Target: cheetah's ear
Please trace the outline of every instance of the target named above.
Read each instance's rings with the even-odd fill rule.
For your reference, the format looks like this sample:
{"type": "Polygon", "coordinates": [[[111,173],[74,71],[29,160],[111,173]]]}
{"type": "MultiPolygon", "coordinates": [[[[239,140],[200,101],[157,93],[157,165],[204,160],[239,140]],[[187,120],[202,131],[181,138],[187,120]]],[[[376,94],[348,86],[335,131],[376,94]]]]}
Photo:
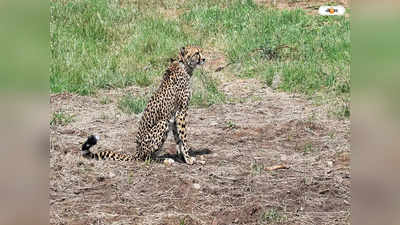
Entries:
{"type": "Polygon", "coordinates": [[[181,47],[180,49],[180,53],[182,57],[184,57],[186,53],[186,51],[185,47],[181,47]]]}

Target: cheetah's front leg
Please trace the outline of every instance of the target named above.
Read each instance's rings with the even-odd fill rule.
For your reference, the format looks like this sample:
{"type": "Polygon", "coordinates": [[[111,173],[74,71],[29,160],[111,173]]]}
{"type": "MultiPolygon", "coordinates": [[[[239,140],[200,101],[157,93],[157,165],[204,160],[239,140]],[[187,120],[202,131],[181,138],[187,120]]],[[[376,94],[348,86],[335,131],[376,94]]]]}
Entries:
{"type": "Polygon", "coordinates": [[[194,163],[195,159],[192,157],[190,157],[188,153],[190,148],[187,143],[186,121],[185,118],[186,120],[187,111],[186,110],[177,112],[174,123],[173,124],[173,132],[176,144],[177,144],[177,153],[182,156],[185,162],[190,165],[194,163]]]}

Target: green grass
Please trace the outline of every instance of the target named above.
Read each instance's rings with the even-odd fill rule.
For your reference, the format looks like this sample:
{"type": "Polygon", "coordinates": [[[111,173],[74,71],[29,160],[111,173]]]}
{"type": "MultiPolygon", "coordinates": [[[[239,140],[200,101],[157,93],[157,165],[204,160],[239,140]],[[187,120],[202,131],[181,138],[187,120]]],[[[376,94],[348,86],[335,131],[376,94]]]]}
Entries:
{"type": "Polygon", "coordinates": [[[303,154],[307,154],[312,152],[314,151],[313,146],[311,142],[310,142],[308,143],[307,143],[304,145],[303,154]]]}
{"type": "Polygon", "coordinates": [[[141,113],[145,109],[147,101],[147,99],[141,97],[137,97],[130,95],[126,95],[119,100],[118,104],[118,108],[125,113],[131,114],[133,113],[137,114],[141,113]]]}
{"type": "Polygon", "coordinates": [[[194,92],[192,96],[191,103],[193,105],[202,107],[206,107],[215,104],[223,103],[227,100],[223,92],[221,92],[218,88],[218,81],[210,76],[210,75],[205,73],[204,70],[199,70],[194,74],[195,78],[195,82],[194,92]]]}
{"type": "Polygon", "coordinates": [[[278,224],[285,223],[287,220],[287,216],[281,214],[281,212],[276,209],[273,208],[268,211],[263,213],[261,216],[260,220],[261,224],[278,224]]]}
{"type": "Polygon", "coordinates": [[[226,127],[230,129],[234,129],[238,127],[233,121],[229,120],[230,121],[226,121],[226,127]]]}
{"type": "Polygon", "coordinates": [[[104,104],[108,104],[112,102],[112,98],[111,100],[108,96],[104,96],[106,97],[101,98],[100,103],[101,104],[106,105],[104,104]]]}
{"type": "Polygon", "coordinates": [[[256,176],[257,175],[261,175],[264,170],[264,165],[261,163],[253,162],[255,163],[251,163],[251,171],[252,175],[256,176]]]}
{"type": "Polygon", "coordinates": [[[54,112],[50,121],[50,125],[52,126],[56,126],[61,125],[59,126],[64,126],[74,121],[74,115],[69,115],[71,114],[66,113],[63,111],[57,111],[59,112],[54,112]]]}
{"type": "Polygon", "coordinates": [[[67,91],[87,95],[94,94],[98,88],[109,88],[124,87],[132,85],[147,86],[151,85],[153,76],[161,76],[168,62],[168,58],[174,55],[177,49],[186,44],[192,43],[189,35],[182,31],[182,26],[176,22],[166,20],[158,15],[148,16],[136,9],[133,4],[121,8],[116,1],[98,0],[72,0],[67,2],[61,1],[50,1],[51,15],[50,23],[51,43],[50,88],[51,92],[56,93],[67,91]]]}
{"type": "MultiPolygon", "coordinates": [[[[87,95],[95,94],[98,89],[124,87],[134,85],[143,86],[158,86],[153,82],[164,73],[169,58],[174,56],[180,47],[187,44],[195,44],[207,49],[216,49],[224,53],[230,63],[241,65],[238,67],[228,66],[223,73],[232,73],[239,78],[256,77],[270,86],[275,75],[282,77],[277,89],[289,92],[297,92],[312,96],[319,92],[327,96],[326,101],[337,101],[344,107],[335,114],[345,117],[349,114],[348,105],[350,97],[350,19],[345,17],[325,17],[307,14],[302,10],[283,10],[262,7],[249,0],[228,1],[224,0],[214,1],[208,0],[200,2],[192,0],[183,2],[170,0],[160,2],[153,0],[145,1],[71,0],[71,1],[50,1],[51,16],[50,23],[51,44],[50,91],[56,93],[67,91],[87,95]],[[172,18],[163,13],[173,9],[181,12],[172,18]],[[230,68],[240,68],[233,72],[230,68]]],[[[222,92],[218,90],[219,81],[211,76],[213,72],[203,73],[205,78],[196,75],[201,90],[194,92],[192,104],[202,106],[225,102],[226,100],[222,92]]]]}
{"type": "Polygon", "coordinates": [[[280,88],[286,91],[299,92],[310,94],[325,88],[348,93],[349,89],[337,89],[337,86],[347,85],[349,80],[350,48],[350,21],[344,17],[327,17],[306,15],[302,10],[283,11],[262,8],[250,1],[238,1],[229,7],[222,9],[218,7],[205,8],[196,8],[184,14],[182,19],[209,37],[217,37],[226,54],[231,62],[235,63],[239,62],[244,65],[238,75],[244,77],[258,77],[270,85],[275,73],[281,74],[283,78],[280,88]]]}

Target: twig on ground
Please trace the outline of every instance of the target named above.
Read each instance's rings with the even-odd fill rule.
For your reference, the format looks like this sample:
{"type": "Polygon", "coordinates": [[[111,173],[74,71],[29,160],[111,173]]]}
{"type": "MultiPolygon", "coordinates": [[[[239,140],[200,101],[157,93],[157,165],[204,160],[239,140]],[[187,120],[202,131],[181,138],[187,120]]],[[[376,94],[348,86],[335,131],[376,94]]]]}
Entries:
{"type": "Polygon", "coordinates": [[[281,169],[288,169],[289,167],[285,165],[281,164],[279,165],[275,165],[270,167],[266,167],[264,170],[271,171],[281,169]]]}

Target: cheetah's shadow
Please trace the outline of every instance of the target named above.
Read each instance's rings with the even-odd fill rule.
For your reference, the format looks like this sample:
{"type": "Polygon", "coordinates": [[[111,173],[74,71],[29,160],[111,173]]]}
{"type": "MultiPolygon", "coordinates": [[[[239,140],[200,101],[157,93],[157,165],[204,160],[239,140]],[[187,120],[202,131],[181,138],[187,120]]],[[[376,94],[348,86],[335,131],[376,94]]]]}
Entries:
{"type": "MultiPolygon", "coordinates": [[[[161,155],[156,157],[157,160],[156,161],[161,163],[166,159],[170,158],[177,162],[181,163],[185,163],[184,162],[183,158],[182,158],[176,154],[164,153],[166,154],[161,155]]],[[[204,149],[190,149],[188,153],[189,153],[190,156],[194,157],[202,155],[211,154],[212,152],[212,151],[206,148],[202,148],[204,149]]]]}

